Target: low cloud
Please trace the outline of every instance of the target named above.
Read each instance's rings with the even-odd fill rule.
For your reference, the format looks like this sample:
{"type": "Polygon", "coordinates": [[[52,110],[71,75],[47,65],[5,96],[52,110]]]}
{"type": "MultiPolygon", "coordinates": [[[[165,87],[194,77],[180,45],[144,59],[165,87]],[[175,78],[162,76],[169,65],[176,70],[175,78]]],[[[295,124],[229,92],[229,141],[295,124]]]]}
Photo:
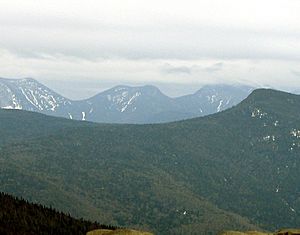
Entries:
{"type": "MultiPolygon", "coordinates": [[[[59,87],[63,80],[65,85],[77,81],[81,84],[92,83],[128,84],[132,83],[147,84],[163,83],[190,84],[224,83],[237,82],[261,84],[269,84],[275,87],[299,86],[300,56],[300,1],[294,0],[263,1],[259,0],[205,0],[201,1],[193,0],[182,1],[166,0],[141,1],[135,0],[121,1],[117,0],[103,1],[85,0],[72,4],[67,0],[62,0],[55,4],[49,0],[42,1],[38,4],[33,0],[21,1],[12,0],[1,2],[0,15],[0,29],[1,33],[0,50],[0,77],[33,77],[42,81],[51,81],[59,87]]],[[[67,95],[72,94],[71,90],[67,95]]]]}
{"type": "Polygon", "coordinates": [[[166,65],[162,66],[161,71],[164,74],[177,74],[190,75],[192,72],[192,68],[187,66],[173,66],[169,64],[164,64],[166,65]]]}
{"type": "Polygon", "coordinates": [[[216,63],[212,65],[205,68],[204,67],[204,71],[211,73],[215,72],[220,71],[223,69],[224,63],[220,62],[216,63]]]}
{"type": "Polygon", "coordinates": [[[291,73],[296,76],[299,77],[300,77],[300,71],[298,71],[292,70],[291,73]]]}

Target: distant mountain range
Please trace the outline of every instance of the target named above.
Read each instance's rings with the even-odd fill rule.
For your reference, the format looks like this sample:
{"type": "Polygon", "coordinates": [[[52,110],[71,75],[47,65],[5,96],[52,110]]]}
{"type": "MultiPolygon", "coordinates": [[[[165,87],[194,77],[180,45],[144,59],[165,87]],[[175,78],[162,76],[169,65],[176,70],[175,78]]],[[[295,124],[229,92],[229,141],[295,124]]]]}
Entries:
{"type": "Polygon", "coordinates": [[[145,229],[161,235],[206,234],[218,234],[224,230],[274,230],[285,227],[298,227],[300,222],[300,96],[273,90],[259,89],[254,91],[239,104],[225,111],[199,118],[163,124],[140,125],[101,124],[63,119],[25,111],[0,109],[0,158],[0,191],[5,192],[60,209],[73,215],[100,221],[100,223],[145,229]]]}
{"type": "Polygon", "coordinates": [[[253,87],[245,86],[216,85],[203,86],[200,90],[193,94],[175,98],[171,98],[165,95],[157,88],[153,86],[129,87],[131,86],[118,86],[98,94],[88,99],[77,101],[70,100],[60,95],[33,79],[8,79],[0,78],[0,108],[5,109],[21,109],[29,111],[39,112],[44,114],[72,119],[79,120],[84,120],[103,123],[134,123],[138,124],[167,122],[203,116],[225,110],[237,104],[247,97],[253,89],[253,87]]]}

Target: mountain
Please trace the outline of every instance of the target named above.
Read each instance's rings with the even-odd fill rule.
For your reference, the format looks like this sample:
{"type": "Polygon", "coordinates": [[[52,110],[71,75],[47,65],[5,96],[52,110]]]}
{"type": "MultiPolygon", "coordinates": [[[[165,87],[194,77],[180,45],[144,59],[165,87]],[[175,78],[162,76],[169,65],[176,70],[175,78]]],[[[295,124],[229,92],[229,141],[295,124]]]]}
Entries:
{"type": "Polygon", "coordinates": [[[252,87],[240,85],[238,86],[220,84],[218,85],[208,85],[203,87],[199,90],[193,94],[175,98],[171,99],[167,107],[163,110],[154,114],[150,114],[148,119],[143,123],[163,123],[205,116],[225,110],[240,103],[244,99],[255,89],[252,87]]]}
{"type": "Polygon", "coordinates": [[[2,137],[0,143],[0,190],[12,194],[47,205],[52,205],[75,216],[81,215],[87,218],[111,224],[153,231],[159,234],[216,234],[222,231],[235,230],[266,230],[273,231],[281,227],[297,227],[300,223],[300,189],[299,185],[300,177],[299,165],[300,161],[300,96],[273,90],[260,89],[252,92],[250,96],[239,104],[223,112],[199,118],[164,124],[138,125],[119,125],[90,123],[45,116],[41,114],[16,110],[0,110],[0,132],[2,137]]]}
{"type": "Polygon", "coordinates": [[[219,85],[207,85],[202,88],[194,94],[181,97],[177,98],[177,101],[185,112],[191,112],[192,109],[196,115],[194,116],[199,116],[199,113],[203,116],[210,114],[216,113],[227,109],[238,104],[250,94],[254,89],[253,87],[245,86],[239,85],[241,86],[219,85]]]}
{"type": "Polygon", "coordinates": [[[176,105],[173,100],[165,95],[157,88],[153,86],[134,87],[124,86],[118,86],[101,93],[85,101],[89,106],[89,110],[85,110],[87,120],[96,122],[115,123],[138,123],[151,122],[150,116],[157,115],[165,111],[172,110],[176,110],[176,105]]]}
{"type": "Polygon", "coordinates": [[[236,86],[222,85],[206,86],[202,88],[194,94],[176,98],[171,98],[165,95],[157,88],[153,86],[132,87],[126,86],[117,86],[88,99],[79,101],[72,101],[60,95],[33,79],[0,79],[0,107],[3,109],[20,109],[38,112],[49,115],[78,120],[84,120],[103,123],[154,123],[167,122],[203,116],[221,111],[231,107],[237,104],[249,95],[253,88],[245,86],[236,86]]]}
{"type": "Polygon", "coordinates": [[[118,86],[106,91],[86,100],[90,107],[84,113],[89,121],[109,123],[155,123],[168,122],[202,116],[222,111],[239,103],[250,94],[253,88],[245,86],[213,85],[215,86],[206,86],[202,88],[194,94],[176,98],[171,98],[165,95],[157,88],[153,86],[134,87],[124,86],[118,86]]]}
{"type": "Polygon", "coordinates": [[[52,235],[50,234],[63,235],[71,234],[78,235],[84,235],[91,230],[100,229],[117,229],[113,227],[102,225],[81,219],[75,219],[70,216],[57,211],[51,208],[47,208],[41,205],[30,203],[23,199],[19,199],[3,193],[0,193],[0,234],[5,235],[13,235],[17,234],[28,235],[37,234],[52,235]]]}
{"type": "Polygon", "coordinates": [[[71,105],[72,107],[72,102],[56,93],[40,83],[33,79],[28,78],[26,79],[5,79],[1,78],[0,81],[0,104],[1,108],[6,109],[23,109],[23,110],[39,112],[50,115],[66,117],[65,110],[69,110],[71,105]]]}

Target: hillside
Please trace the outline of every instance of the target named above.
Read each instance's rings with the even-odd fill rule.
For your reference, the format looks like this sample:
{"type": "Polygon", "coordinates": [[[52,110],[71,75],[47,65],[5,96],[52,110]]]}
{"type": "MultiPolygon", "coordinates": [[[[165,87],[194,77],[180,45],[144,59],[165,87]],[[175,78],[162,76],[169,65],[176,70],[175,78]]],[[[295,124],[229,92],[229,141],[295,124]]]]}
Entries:
{"type": "Polygon", "coordinates": [[[261,89],[255,91],[240,104],[228,110],[210,116],[166,124],[146,125],[104,125],[53,118],[34,113],[10,110],[0,110],[1,127],[0,134],[7,140],[1,142],[0,163],[1,174],[0,181],[0,190],[67,211],[76,216],[80,215],[106,223],[146,229],[161,234],[215,234],[225,230],[257,230],[261,228],[272,231],[280,227],[296,227],[300,222],[299,174],[300,126],[300,97],[279,91],[261,89]]]}
{"type": "Polygon", "coordinates": [[[113,230],[101,229],[96,229],[98,230],[93,230],[87,233],[87,235],[153,235],[152,233],[139,231],[135,230],[127,229],[117,229],[113,230]]]}
{"type": "Polygon", "coordinates": [[[21,200],[6,194],[0,193],[0,235],[13,235],[17,234],[22,235],[33,235],[37,234],[42,235],[49,235],[53,234],[58,235],[67,235],[71,234],[76,235],[84,235],[91,230],[100,229],[108,229],[115,230],[116,228],[109,226],[101,225],[95,222],[94,223],[81,219],[75,219],[70,216],[57,211],[51,208],[47,208],[41,205],[29,203],[23,199],[21,200]]]}
{"type": "Polygon", "coordinates": [[[251,231],[244,232],[234,231],[229,231],[219,234],[222,235],[275,235],[272,233],[267,233],[263,232],[251,231]]]}
{"type": "Polygon", "coordinates": [[[172,98],[165,95],[157,88],[153,86],[142,86],[138,87],[122,86],[117,86],[100,93],[88,99],[75,101],[65,98],[54,91],[35,80],[30,78],[22,79],[8,79],[0,78],[0,108],[5,109],[19,109],[37,112],[53,116],[62,117],[70,119],[91,121],[101,123],[156,123],[167,122],[195,117],[203,116],[221,111],[229,108],[237,104],[245,98],[254,88],[246,86],[216,85],[203,86],[197,93],[175,98],[172,98]]]}
{"type": "Polygon", "coordinates": [[[300,230],[298,229],[280,229],[280,230],[270,233],[272,232],[267,232],[249,231],[244,232],[236,231],[227,231],[220,234],[221,235],[298,235],[300,234],[300,230]]]}

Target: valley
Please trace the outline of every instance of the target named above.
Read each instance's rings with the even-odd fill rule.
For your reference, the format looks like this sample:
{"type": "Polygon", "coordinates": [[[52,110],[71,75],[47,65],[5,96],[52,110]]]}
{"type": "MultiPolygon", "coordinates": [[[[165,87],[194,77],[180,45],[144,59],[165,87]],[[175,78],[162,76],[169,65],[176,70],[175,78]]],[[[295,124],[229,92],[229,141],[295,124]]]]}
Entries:
{"type": "Polygon", "coordinates": [[[273,231],[281,227],[296,227],[299,223],[300,200],[298,183],[299,179],[300,127],[300,99],[298,95],[267,89],[258,89],[238,105],[225,111],[204,117],[164,124],[128,125],[99,124],[46,116],[42,114],[17,110],[0,110],[0,131],[2,138],[0,144],[1,191],[24,197],[31,201],[53,206],[76,217],[80,216],[107,224],[130,227],[153,232],[157,234],[214,234],[228,230],[264,230],[273,231]]]}

